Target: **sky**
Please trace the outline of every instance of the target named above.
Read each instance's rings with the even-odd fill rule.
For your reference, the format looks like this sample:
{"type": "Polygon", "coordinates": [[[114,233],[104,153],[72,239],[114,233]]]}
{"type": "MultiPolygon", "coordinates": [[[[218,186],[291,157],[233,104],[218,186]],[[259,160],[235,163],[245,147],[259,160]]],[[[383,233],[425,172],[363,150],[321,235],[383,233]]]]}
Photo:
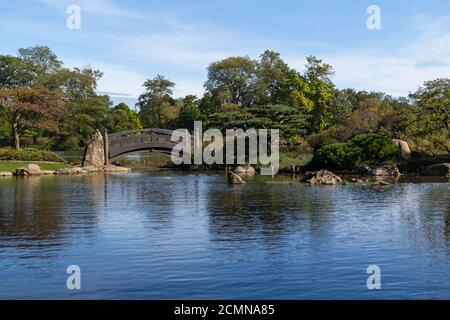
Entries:
{"type": "Polygon", "coordinates": [[[104,72],[97,91],[110,95],[115,103],[123,101],[132,104],[143,91],[142,83],[160,73],[176,83],[174,95],[180,97],[189,94],[202,95],[207,75],[207,66],[212,62],[231,56],[248,56],[255,59],[267,49],[277,51],[288,64],[298,70],[303,71],[307,55],[315,55],[333,66],[335,71],[334,80],[338,88],[382,91],[394,96],[405,96],[426,81],[441,77],[450,77],[450,2],[446,0],[370,0],[316,0],[312,1],[262,0],[186,0],[146,1],[128,0],[0,0],[0,54],[15,55],[18,48],[40,45],[48,45],[69,68],[91,66],[104,72]],[[379,6],[381,15],[381,29],[369,29],[366,22],[371,15],[366,9],[372,5],[379,6]],[[67,22],[72,16],[66,11],[71,4],[80,8],[80,29],[67,28],[67,22]]]}

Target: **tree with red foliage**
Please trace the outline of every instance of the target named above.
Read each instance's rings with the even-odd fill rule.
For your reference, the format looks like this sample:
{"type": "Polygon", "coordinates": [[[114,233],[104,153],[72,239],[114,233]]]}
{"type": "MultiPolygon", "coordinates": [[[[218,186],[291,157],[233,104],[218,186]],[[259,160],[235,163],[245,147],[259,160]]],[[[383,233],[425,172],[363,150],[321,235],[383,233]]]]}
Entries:
{"type": "Polygon", "coordinates": [[[20,149],[20,135],[23,130],[27,128],[46,130],[52,132],[58,132],[62,129],[60,124],[62,119],[67,113],[64,97],[59,93],[45,89],[24,87],[17,87],[15,88],[0,88],[0,116],[10,123],[14,140],[14,149],[20,149]]]}

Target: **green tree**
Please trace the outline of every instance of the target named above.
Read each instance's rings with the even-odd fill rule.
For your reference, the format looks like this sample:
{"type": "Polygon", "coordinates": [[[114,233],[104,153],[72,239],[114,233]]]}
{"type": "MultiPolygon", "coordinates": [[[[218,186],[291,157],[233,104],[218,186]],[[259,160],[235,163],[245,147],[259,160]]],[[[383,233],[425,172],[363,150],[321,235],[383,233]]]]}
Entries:
{"type": "Polygon", "coordinates": [[[0,88],[8,88],[24,86],[28,86],[32,83],[33,76],[31,71],[23,61],[22,59],[16,57],[0,55],[0,88]]]}
{"type": "Polygon", "coordinates": [[[212,100],[217,101],[221,105],[230,104],[234,104],[245,107],[253,103],[255,95],[256,69],[256,62],[247,57],[230,57],[223,60],[210,64],[208,68],[208,78],[204,86],[207,92],[211,94],[212,100]]]}
{"type": "Polygon", "coordinates": [[[167,128],[175,120],[178,115],[177,109],[175,105],[175,100],[172,98],[173,90],[175,83],[167,79],[161,75],[157,75],[155,78],[147,80],[144,84],[145,92],[139,96],[139,100],[137,105],[140,109],[138,115],[144,127],[151,128],[167,128]]]}
{"type": "Polygon", "coordinates": [[[188,130],[192,131],[194,126],[194,121],[204,120],[200,111],[199,104],[199,99],[194,95],[188,95],[181,100],[181,105],[177,124],[178,128],[188,129],[188,130]]]}
{"type": "Polygon", "coordinates": [[[421,87],[415,92],[410,95],[411,98],[417,113],[417,124],[415,132],[418,136],[428,140],[434,145],[437,150],[442,149],[450,153],[450,79],[446,78],[442,78],[425,82],[423,87],[421,87]]]}
{"type": "Polygon", "coordinates": [[[109,110],[107,125],[108,132],[117,132],[129,130],[142,129],[142,125],[140,120],[136,112],[132,110],[124,103],[120,103],[113,108],[109,110]]]}

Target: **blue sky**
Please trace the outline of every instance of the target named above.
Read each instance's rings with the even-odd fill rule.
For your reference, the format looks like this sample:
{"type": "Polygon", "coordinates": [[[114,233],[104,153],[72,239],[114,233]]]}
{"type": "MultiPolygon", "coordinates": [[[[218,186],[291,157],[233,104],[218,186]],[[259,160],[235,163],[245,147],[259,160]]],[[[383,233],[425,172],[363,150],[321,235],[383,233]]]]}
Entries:
{"type": "Polygon", "coordinates": [[[247,55],[256,59],[266,48],[278,51],[291,66],[302,70],[307,55],[315,55],[332,64],[335,70],[334,80],[339,88],[352,87],[357,89],[378,90],[397,96],[406,95],[424,81],[440,77],[450,77],[450,2],[446,0],[420,1],[403,0],[389,1],[343,0],[339,1],[323,0],[307,1],[221,0],[133,1],[109,0],[0,0],[0,54],[15,54],[18,48],[36,45],[49,45],[68,67],[90,65],[106,73],[99,84],[99,91],[111,93],[115,101],[132,101],[143,91],[142,82],[160,73],[177,83],[175,95],[202,94],[208,64],[228,56],[247,55]],[[381,30],[368,30],[366,26],[367,15],[366,10],[369,5],[378,5],[381,10],[381,30]],[[66,27],[67,7],[74,4],[81,8],[81,30],[70,30],[66,27]]]}

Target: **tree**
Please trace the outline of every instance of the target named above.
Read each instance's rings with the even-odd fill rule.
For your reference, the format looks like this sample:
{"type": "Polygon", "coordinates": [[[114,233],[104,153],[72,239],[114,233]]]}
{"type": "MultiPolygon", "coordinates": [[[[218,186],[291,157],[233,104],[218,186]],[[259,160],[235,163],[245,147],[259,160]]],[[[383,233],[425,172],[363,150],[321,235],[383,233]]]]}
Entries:
{"type": "Polygon", "coordinates": [[[181,100],[181,105],[179,113],[178,120],[177,124],[178,128],[189,129],[187,130],[193,131],[194,127],[194,121],[198,121],[203,119],[202,115],[199,108],[199,102],[198,98],[194,95],[188,95],[181,100]]]}
{"type": "Polygon", "coordinates": [[[208,78],[204,86],[207,92],[211,94],[213,100],[218,101],[221,105],[228,104],[235,104],[244,107],[249,106],[255,99],[256,66],[256,62],[247,57],[230,57],[223,60],[210,64],[208,68],[208,78]]]}
{"type": "Polygon", "coordinates": [[[8,88],[24,86],[28,86],[31,84],[33,76],[31,71],[23,61],[22,59],[12,56],[8,56],[0,55],[0,88],[8,88]]]}
{"type": "Polygon", "coordinates": [[[417,115],[417,121],[416,134],[426,139],[427,139],[435,145],[437,149],[444,149],[450,154],[450,79],[446,78],[442,78],[425,82],[423,87],[420,87],[415,93],[409,94],[416,109],[417,115]]]}
{"type": "Polygon", "coordinates": [[[256,64],[256,72],[257,76],[256,83],[256,92],[255,103],[260,105],[273,104],[279,103],[285,100],[288,93],[286,89],[286,85],[288,81],[290,72],[291,71],[289,67],[281,58],[279,53],[267,50],[260,56],[260,60],[256,64]]]}
{"type": "Polygon", "coordinates": [[[157,75],[155,78],[147,80],[144,84],[145,92],[139,96],[139,101],[137,105],[140,109],[138,114],[143,126],[151,128],[166,128],[177,116],[177,109],[175,105],[175,100],[172,98],[173,90],[175,83],[167,79],[161,75],[157,75]]]}
{"type": "Polygon", "coordinates": [[[39,89],[23,87],[24,88],[6,88],[0,89],[0,114],[11,126],[14,139],[14,147],[20,150],[20,134],[25,128],[40,129],[56,132],[60,129],[60,119],[65,115],[66,110],[63,104],[62,96],[54,92],[43,89],[39,89]]]}
{"type": "Polygon", "coordinates": [[[334,89],[334,85],[330,77],[334,74],[333,68],[330,65],[325,63],[320,59],[313,56],[307,57],[307,62],[305,76],[309,86],[309,98],[313,103],[313,108],[311,113],[312,117],[312,132],[317,132],[321,131],[330,125],[332,118],[332,113],[330,109],[330,102],[334,89]]]}
{"type": "Polygon", "coordinates": [[[121,103],[109,110],[107,128],[109,132],[117,132],[129,130],[142,129],[142,125],[140,120],[137,114],[134,110],[130,110],[128,106],[124,103],[121,103]]]}
{"type": "Polygon", "coordinates": [[[45,46],[33,46],[35,47],[21,48],[18,51],[18,56],[29,68],[33,73],[33,78],[36,79],[45,74],[50,74],[55,72],[62,67],[62,62],[58,59],[56,55],[49,47],[45,46]]]}

